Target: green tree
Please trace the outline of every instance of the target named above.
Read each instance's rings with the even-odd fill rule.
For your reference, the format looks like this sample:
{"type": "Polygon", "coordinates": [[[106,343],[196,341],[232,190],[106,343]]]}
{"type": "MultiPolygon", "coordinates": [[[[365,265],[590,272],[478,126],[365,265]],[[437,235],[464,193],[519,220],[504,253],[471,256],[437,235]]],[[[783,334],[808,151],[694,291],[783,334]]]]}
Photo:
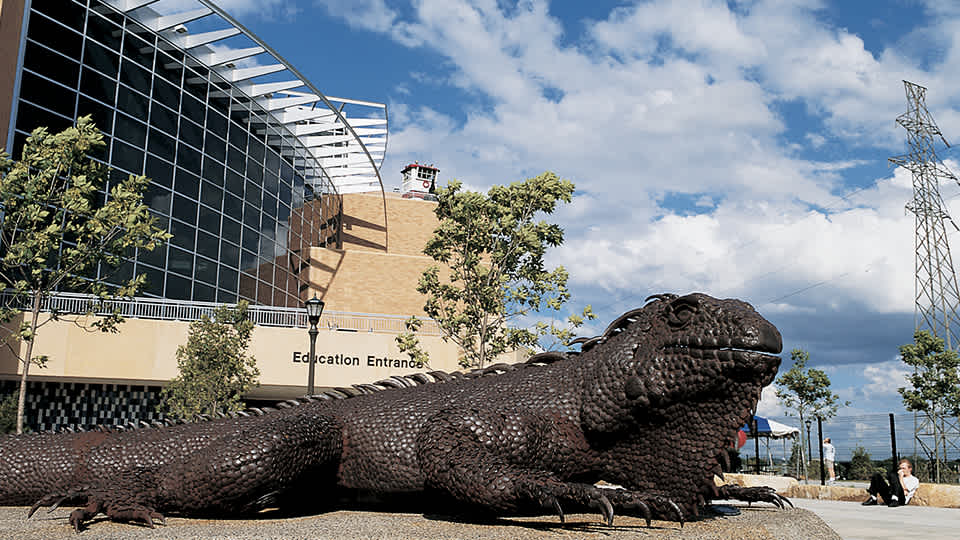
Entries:
{"type": "MultiPolygon", "coordinates": [[[[453,181],[446,187],[437,189],[438,204],[435,211],[440,223],[424,249],[425,253],[444,266],[444,272],[435,264],[422,274],[417,290],[427,296],[424,312],[438,322],[444,340],[456,343],[464,353],[459,362],[465,367],[481,367],[505,351],[534,347],[544,332],[540,327],[530,329],[517,326],[521,319],[543,309],[559,310],[570,296],[566,286],[568,274],[562,266],[547,270],[543,259],[547,248],[561,245],[564,233],[558,225],[536,220],[539,214],[551,214],[560,202],[571,202],[574,185],[548,171],[536,177],[504,186],[493,186],[487,194],[462,190],[461,182],[453,181]]],[[[413,358],[422,352],[414,335],[408,334],[398,339],[398,345],[413,358]]]]}
{"type": "Polygon", "coordinates": [[[13,393],[0,399],[0,434],[4,434],[11,433],[16,431],[17,408],[17,396],[13,393]]]}
{"type": "Polygon", "coordinates": [[[862,446],[859,445],[853,449],[848,475],[848,479],[865,480],[869,480],[873,474],[878,472],[882,474],[884,470],[874,464],[868,451],[862,446]]]}
{"type": "MultiPolygon", "coordinates": [[[[840,404],[838,396],[830,390],[831,381],[824,371],[806,366],[810,358],[808,351],[798,348],[791,350],[791,359],[794,365],[788,371],[776,379],[777,390],[776,395],[781,401],[786,409],[786,414],[790,416],[795,415],[799,417],[801,430],[806,419],[820,418],[827,419],[835,416],[840,404]]],[[[812,454],[810,448],[806,448],[806,455],[809,460],[812,454]]],[[[845,406],[850,402],[843,402],[845,406]]]]}
{"type": "Polygon", "coordinates": [[[177,354],[179,373],[162,391],[162,408],[170,415],[178,418],[191,419],[201,414],[213,415],[219,412],[229,412],[243,409],[242,395],[258,385],[259,372],[255,358],[246,353],[254,325],[247,317],[248,303],[242,300],[236,307],[222,306],[215,311],[213,317],[205,316],[190,324],[187,343],[178,347],[177,354]]]}
{"type": "Polygon", "coordinates": [[[112,183],[104,196],[109,169],[88,156],[104,148],[103,136],[88,116],[80,118],[74,126],[54,135],[41,126],[27,138],[20,161],[11,160],[6,154],[0,154],[0,205],[3,214],[0,229],[0,279],[8,299],[0,307],[0,322],[9,323],[22,315],[20,324],[5,325],[4,343],[22,365],[17,410],[17,433],[23,430],[28,373],[31,365],[45,366],[46,357],[32,355],[39,328],[59,317],[55,310],[41,320],[40,313],[53,291],[66,291],[89,294],[94,299],[84,308],[88,317],[74,319],[78,325],[115,333],[123,318],[106,303],[110,298],[133,296],[145,282],[144,275],[134,276],[123,260],[137,249],[152,250],[171,236],[157,227],[141,197],[149,181],[145,176],[132,176],[112,183]],[[25,342],[24,353],[20,351],[19,342],[25,342]]]}
{"type": "Polygon", "coordinates": [[[914,343],[900,346],[899,351],[904,363],[914,368],[913,374],[906,376],[911,387],[902,387],[898,389],[907,410],[925,413],[933,428],[934,445],[933,456],[933,472],[935,481],[940,482],[943,462],[946,458],[948,444],[945,434],[945,423],[947,418],[960,417],[960,359],[956,351],[947,349],[943,339],[932,335],[928,330],[917,330],[914,335],[914,343]]]}

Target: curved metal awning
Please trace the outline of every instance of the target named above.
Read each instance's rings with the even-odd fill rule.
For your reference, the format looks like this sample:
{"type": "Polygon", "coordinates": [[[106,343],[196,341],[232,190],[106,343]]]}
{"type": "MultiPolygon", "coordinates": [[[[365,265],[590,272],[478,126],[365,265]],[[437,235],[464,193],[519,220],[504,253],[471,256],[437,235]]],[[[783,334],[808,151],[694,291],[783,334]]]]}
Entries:
{"type": "Polygon", "coordinates": [[[339,193],[384,190],[380,170],[386,150],[388,117],[385,104],[326,96],[269,46],[210,0],[102,0],[107,4],[133,18],[246,95],[261,111],[251,112],[246,120],[271,142],[279,143],[283,138],[296,137],[296,146],[307,149],[309,156],[287,155],[305,175],[306,181],[318,191],[329,191],[329,184],[339,193]]]}

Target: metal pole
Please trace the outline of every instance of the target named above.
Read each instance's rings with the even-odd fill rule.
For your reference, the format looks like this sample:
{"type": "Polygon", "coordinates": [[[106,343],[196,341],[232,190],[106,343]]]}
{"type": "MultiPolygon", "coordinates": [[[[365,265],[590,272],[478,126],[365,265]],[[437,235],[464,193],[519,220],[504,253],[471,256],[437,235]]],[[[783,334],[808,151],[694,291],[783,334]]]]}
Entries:
{"type": "Polygon", "coordinates": [[[809,463],[812,459],[811,431],[811,422],[808,418],[805,422],[807,433],[807,461],[804,462],[804,476],[807,480],[807,483],[809,483],[809,463]]]}
{"type": "Polygon", "coordinates": [[[759,435],[757,421],[755,417],[752,420],[751,427],[754,436],[755,442],[755,473],[760,474],[759,447],[759,435]]]}
{"type": "Polygon", "coordinates": [[[896,435],[894,413],[889,413],[890,436],[892,453],[892,462],[895,471],[896,469],[898,460],[898,456],[896,442],[896,435]]]}
{"type": "Polygon", "coordinates": [[[308,332],[310,337],[310,350],[309,363],[308,376],[307,395],[314,395],[315,362],[316,361],[315,348],[316,339],[319,332],[315,324],[311,324],[310,328],[308,332]]]}
{"type": "Polygon", "coordinates": [[[820,475],[821,485],[825,485],[825,467],[823,455],[824,452],[823,447],[822,420],[820,417],[817,417],[818,433],[819,445],[820,467],[820,475]]]}

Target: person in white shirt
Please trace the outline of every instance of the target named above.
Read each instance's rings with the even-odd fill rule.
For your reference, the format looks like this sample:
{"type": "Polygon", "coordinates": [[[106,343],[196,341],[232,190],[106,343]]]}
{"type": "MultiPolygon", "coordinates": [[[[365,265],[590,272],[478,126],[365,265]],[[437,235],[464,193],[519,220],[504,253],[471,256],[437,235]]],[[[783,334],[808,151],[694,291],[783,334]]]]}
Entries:
{"type": "Polygon", "coordinates": [[[834,483],[836,479],[835,474],[835,468],[834,466],[835,462],[836,448],[831,444],[831,439],[828,437],[823,440],[823,457],[825,466],[829,477],[827,481],[828,485],[834,483]]]}
{"type": "Polygon", "coordinates": [[[871,484],[867,491],[871,497],[863,502],[864,506],[876,505],[878,495],[890,508],[908,504],[918,488],[920,483],[918,478],[912,475],[912,463],[906,459],[901,459],[896,474],[890,472],[889,485],[880,473],[875,473],[871,479],[871,484]]]}

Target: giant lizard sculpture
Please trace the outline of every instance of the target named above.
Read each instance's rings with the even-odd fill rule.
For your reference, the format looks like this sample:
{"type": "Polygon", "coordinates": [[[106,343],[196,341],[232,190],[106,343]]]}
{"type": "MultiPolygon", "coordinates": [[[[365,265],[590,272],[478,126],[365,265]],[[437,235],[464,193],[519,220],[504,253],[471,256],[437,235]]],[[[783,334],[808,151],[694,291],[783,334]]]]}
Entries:
{"type": "Polygon", "coordinates": [[[787,501],[768,488],[716,487],[714,481],[734,434],[755,407],[762,388],[775,378],[782,344],[779,332],[747,303],[695,293],[680,297],[666,293],[615,320],[600,337],[582,341],[580,354],[547,353],[515,366],[496,366],[466,374],[434,372],[390,379],[309,398],[269,412],[161,427],[10,436],[0,439],[0,505],[42,505],[81,504],[68,519],[77,530],[101,511],[112,520],[144,522],[151,527],[167,513],[202,516],[245,513],[280,504],[306,489],[313,494],[358,488],[380,493],[432,492],[495,513],[545,509],[563,516],[569,505],[597,508],[611,525],[615,511],[682,521],[710,499],[723,498],[771,502],[782,508],[787,501]],[[597,487],[601,480],[622,488],[597,487]]]}

